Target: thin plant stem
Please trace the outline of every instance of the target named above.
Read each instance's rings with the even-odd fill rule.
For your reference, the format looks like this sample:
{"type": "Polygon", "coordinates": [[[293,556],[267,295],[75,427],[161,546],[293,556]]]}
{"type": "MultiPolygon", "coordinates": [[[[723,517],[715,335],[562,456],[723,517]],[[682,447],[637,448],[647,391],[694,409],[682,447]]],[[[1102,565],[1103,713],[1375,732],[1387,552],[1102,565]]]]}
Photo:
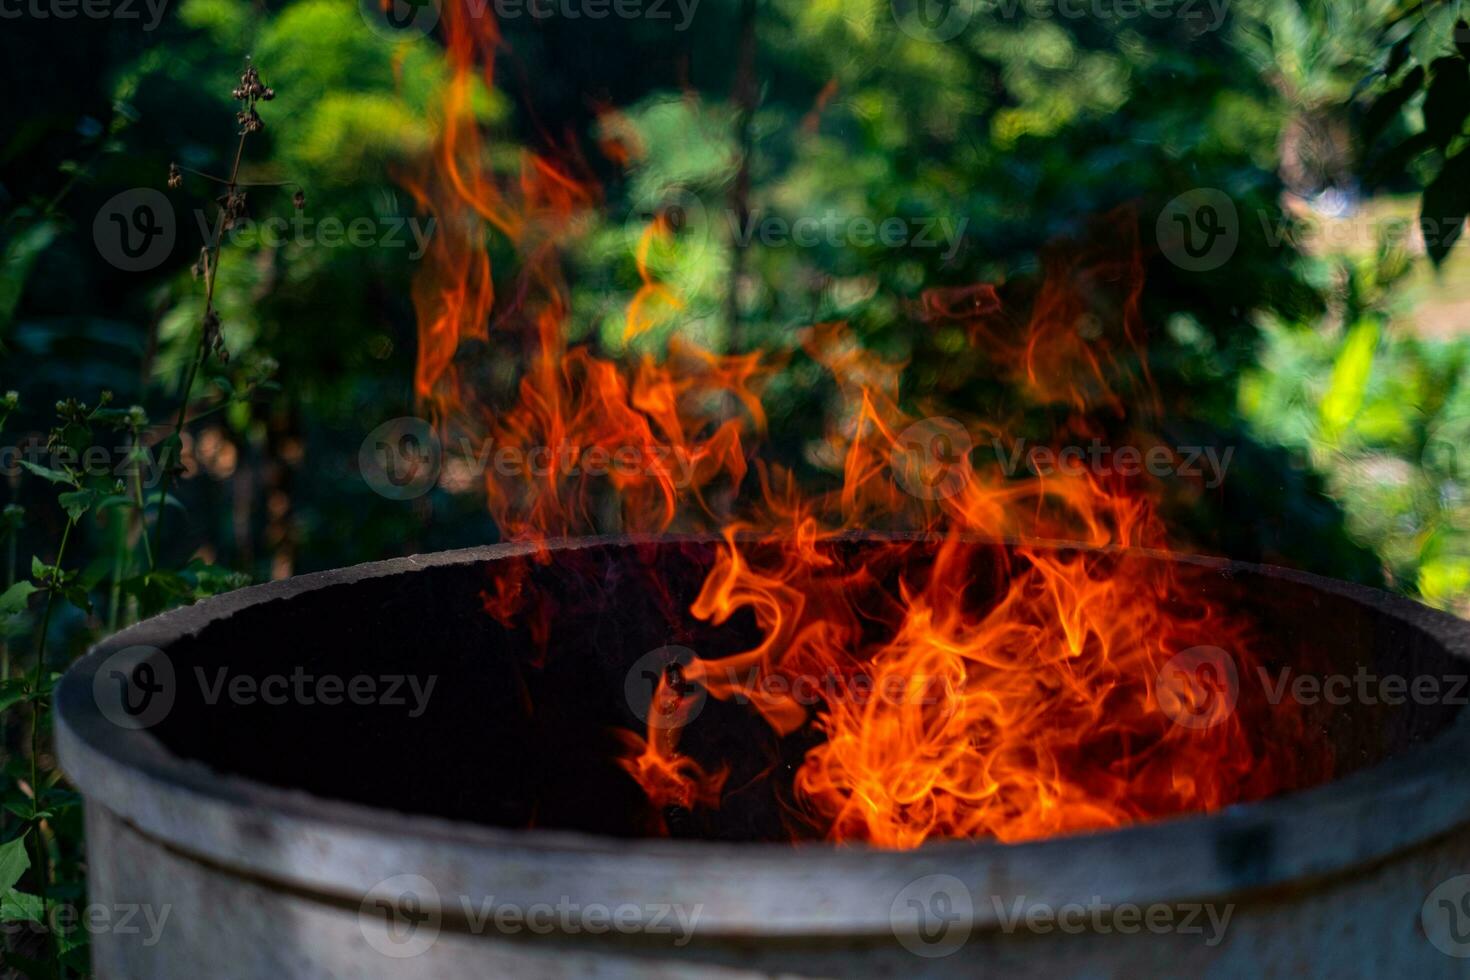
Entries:
{"type": "Polygon", "coordinates": [[[258,187],[295,187],[299,189],[302,185],[295,181],[237,181],[231,185],[228,179],[176,164],[179,171],[192,174],[215,183],[237,187],[253,188],[258,187]]]}
{"type": "Polygon", "coordinates": [[[132,484],[140,528],[139,536],[144,550],[147,570],[152,571],[154,567],[153,549],[149,539],[146,521],[146,505],[142,482],[140,462],[135,455],[142,451],[139,431],[134,429],[132,435],[135,458],[132,476],[132,484]]]}
{"type": "MultiPolygon", "coordinates": [[[[36,656],[30,687],[31,706],[29,760],[32,807],[31,828],[37,888],[43,919],[46,915],[49,865],[39,814],[41,807],[41,788],[38,776],[39,756],[40,720],[46,705],[40,694],[48,635],[57,590],[54,586],[48,590],[38,637],[36,656]]],[[[77,520],[69,518],[58,547],[55,567],[59,576],[71,533],[77,520]]]]}
{"type": "MultiPolygon", "coordinates": [[[[211,315],[225,222],[223,217],[213,243],[206,251],[206,291],[204,316],[201,321],[199,343],[183,385],[179,408],[170,444],[177,446],[180,453],[182,448],[181,440],[194,381],[207,354],[208,332],[204,325],[211,315]]],[[[170,472],[169,461],[165,458],[156,505],[153,553],[159,553],[162,546],[162,533],[170,472]]],[[[245,142],[249,133],[241,132],[229,179],[227,194],[232,195],[236,188],[245,142]]]]}
{"type": "MultiPolygon", "coordinates": [[[[17,536],[16,529],[11,528],[7,536],[7,557],[5,584],[7,591],[15,582],[17,551],[17,536]]],[[[11,672],[11,665],[8,639],[0,638],[0,681],[9,681],[11,672]]]]}
{"type": "Polygon", "coordinates": [[[113,530],[114,540],[112,573],[109,594],[107,625],[108,634],[116,633],[117,629],[119,606],[121,599],[121,585],[126,543],[126,528],[119,522],[118,527],[113,530]]]}

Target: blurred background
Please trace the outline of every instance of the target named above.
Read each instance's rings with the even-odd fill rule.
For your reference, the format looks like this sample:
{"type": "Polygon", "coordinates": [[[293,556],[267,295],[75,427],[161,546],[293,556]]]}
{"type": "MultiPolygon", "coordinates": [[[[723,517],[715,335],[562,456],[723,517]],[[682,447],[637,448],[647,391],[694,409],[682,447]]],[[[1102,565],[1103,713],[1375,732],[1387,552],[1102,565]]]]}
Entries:
{"type": "MultiPolygon", "coordinates": [[[[1381,585],[1470,616],[1470,264],[1459,234],[1470,206],[1470,39],[1457,4],[1381,0],[626,0],[483,3],[501,16],[496,87],[473,95],[492,158],[515,170],[518,150],[556,151],[600,189],[604,205],[577,230],[567,264],[570,338],[612,354],[659,352],[672,335],[718,349],[786,348],[801,325],[844,318],[869,347],[906,362],[904,392],[987,416],[1008,402],[960,325],[916,315],[928,290],[1038,276],[1045,244],[1084,233],[1103,215],[1137,225],[1150,364],[1168,410],[1160,437],[1170,445],[1228,447],[1234,451],[1220,484],[1168,499],[1183,546],[1381,585]],[[683,247],[653,249],[646,264],[681,297],[655,324],[625,340],[629,303],[642,283],[635,244],[650,212],[679,203],[683,247]],[[901,217],[908,231],[889,243],[841,231],[901,217]],[[797,245],[780,231],[806,217],[840,230],[797,245]]],[[[437,101],[446,74],[442,31],[429,1],[387,11],[373,0],[24,0],[0,8],[0,390],[6,707],[38,696],[23,674],[61,669],[97,635],[175,603],[235,586],[396,555],[490,542],[498,535],[472,480],[448,465],[423,495],[392,500],[360,473],[360,447],[381,423],[415,413],[412,279],[434,230],[404,188],[435,136],[437,101]],[[218,188],[201,175],[229,174],[239,127],[232,95],[248,56],[275,92],[244,152],[250,218],[286,222],[284,234],[237,228],[220,252],[213,307],[228,361],[212,357],[192,376],[206,289],[193,273],[217,213],[218,188]],[[158,524],[160,478],[140,489],[121,464],[167,447],[182,399],[182,472],[168,479],[159,532],[140,556],[140,527],[158,524]],[[57,467],[54,449],[102,446],[97,467],[57,467]]],[[[772,443],[793,465],[819,471],[822,406],[832,396],[815,365],[798,359],[769,391],[772,443]]],[[[7,722],[6,837],[35,823],[22,720],[7,722]]],[[[54,889],[80,888],[63,834],[51,854],[54,889]]]]}

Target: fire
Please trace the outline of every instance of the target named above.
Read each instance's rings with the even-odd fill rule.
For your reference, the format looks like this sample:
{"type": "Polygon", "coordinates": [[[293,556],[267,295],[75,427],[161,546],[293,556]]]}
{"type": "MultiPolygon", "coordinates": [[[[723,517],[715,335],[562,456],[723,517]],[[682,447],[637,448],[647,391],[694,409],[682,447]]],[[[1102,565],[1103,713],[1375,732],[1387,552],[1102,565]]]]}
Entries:
{"type": "MultiPolygon", "coordinates": [[[[1219,807],[1286,789],[1328,766],[1322,751],[1301,749],[1303,722],[1288,710],[1246,703],[1219,711],[1225,691],[1199,679],[1196,650],[1223,648],[1240,674],[1256,665],[1260,643],[1249,621],[1203,597],[1190,565],[1139,558],[1125,549],[1169,550],[1168,535],[1149,484],[1085,473],[1023,478],[975,463],[974,435],[1006,436],[1009,420],[957,419],[940,404],[903,409],[902,367],[868,352],[842,323],[811,325],[794,350],[717,354],[674,339],[663,357],[617,358],[565,342],[568,307],[557,256],[600,202],[595,184],[552,156],[525,155],[515,173],[496,172],[472,109],[475,87],[493,83],[494,23],[448,4],[443,19],[449,63],[439,142],[425,170],[405,181],[441,229],[415,283],[419,341],[416,393],[440,425],[514,465],[485,468],[484,498],[505,538],[534,542],[597,531],[719,531],[723,544],[689,612],[715,629],[739,616],[754,617],[761,642],[735,655],[668,665],[643,732],[618,731],[619,761],[660,814],[721,806],[730,760],[694,758],[680,749],[698,695],[749,706],[777,736],[812,738],[789,789],[792,829],[838,841],[907,849],[938,838],[1022,840],[1219,807]],[[816,457],[841,478],[817,491],[763,453],[765,387],[793,357],[809,358],[830,374],[840,395],[816,457]],[[519,259],[497,291],[489,256],[492,239],[510,245],[519,259]],[[483,380],[474,353],[521,365],[514,383],[483,380]],[[852,535],[877,530],[918,532],[848,545],[852,535]]],[[[1158,411],[1139,319],[1143,261],[1130,214],[1110,215],[1102,244],[1059,246],[1046,257],[1044,282],[1026,304],[1009,303],[994,284],[927,292],[911,312],[918,329],[962,328],[982,361],[1028,401],[1062,419],[1052,440],[1060,447],[1102,434],[1103,424],[1139,426],[1158,411]]],[[[645,333],[682,309],[682,299],[649,271],[648,250],[671,243],[671,224],[655,214],[633,249],[640,284],[626,312],[625,340],[645,333]]],[[[504,623],[527,621],[544,647],[556,618],[515,569],[483,594],[486,612],[504,623]]],[[[603,149],[624,164],[644,151],[625,120],[603,149]]]]}

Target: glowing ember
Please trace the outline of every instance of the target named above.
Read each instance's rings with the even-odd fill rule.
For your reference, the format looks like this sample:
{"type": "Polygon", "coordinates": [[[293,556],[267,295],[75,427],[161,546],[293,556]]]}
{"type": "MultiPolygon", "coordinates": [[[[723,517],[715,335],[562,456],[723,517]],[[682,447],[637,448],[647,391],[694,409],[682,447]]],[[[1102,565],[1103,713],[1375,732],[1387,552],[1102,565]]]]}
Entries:
{"type": "MultiPolygon", "coordinates": [[[[1325,751],[1303,748],[1303,723],[1289,708],[1245,703],[1226,711],[1198,648],[1226,648],[1240,671],[1252,670],[1259,641],[1248,622],[1198,595],[1192,565],[1130,559],[1118,549],[1169,547],[1147,483],[1087,474],[1018,478],[972,465],[971,434],[1004,436],[1009,426],[925,406],[924,418],[900,408],[900,368],[863,349],[841,323],[810,326],[796,350],[719,355],[674,342],[663,359],[622,363],[564,341],[567,309],[556,252],[599,198],[593,183],[551,159],[527,156],[514,179],[492,172],[471,107],[474,86],[491,82],[494,24],[451,5],[443,11],[450,69],[438,146],[426,171],[407,182],[441,227],[414,294],[420,323],[417,393],[441,426],[495,453],[544,465],[486,469],[485,500],[506,538],[532,541],[597,531],[720,530],[724,542],[691,612],[714,626],[752,615],[763,640],[739,655],[670,665],[659,682],[646,731],[619,731],[620,761],[658,811],[720,807],[730,771],[728,760],[691,758],[680,750],[698,696],[748,704],[777,735],[811,740],[789,791],[793,820],[834,841],[906,848],[939,838],[1025,839],[1213,808],[1278,792],[1326,771],[1325,751]],[[833,488],[815,492],[756,452],[766,424],[761,391],[797,356],[829,371],[841,398],[817,455],[841,473],[833,488]],[[512,396],[483,399],[455,365],[466,349],[492,343],[525,366],[512,396]],[[850,555],[831,546],[845,533],[876,528],[924,532],[921,540],[885,539],[850,555]],[[496,296],[486,243],[503,235],[521,259],[496,296]],[[1012,549],[977,548],[976,539],[1021,541],[1012,549]]],[[[961,326],[1000,377],[1035,405],[1066,414],[1054,443],[1072,446],[1102,434],[1093,418],[1136,421],[1157,411],[1137,318],[1143,268],[1131,215],[1117,214],[1104,246],[1056,248],[1026,317],[1013,315],[992,285],[927,292],[912,312],[916,324],[961,326]]],[[[648,271],[647,252],[672,234],[664,215],[654,215],[634,249],[641,284],[626,313],[626,337],[643,333],[680,309],[681,298],[648,271]]],[[[554,618],[514,569],[484,592],[485,611],[505,623],[528,622],[543,645],[554,618]]],[[[632,137],[609,140],[606,151],[619,164],[638,155],[632,137]]]]}

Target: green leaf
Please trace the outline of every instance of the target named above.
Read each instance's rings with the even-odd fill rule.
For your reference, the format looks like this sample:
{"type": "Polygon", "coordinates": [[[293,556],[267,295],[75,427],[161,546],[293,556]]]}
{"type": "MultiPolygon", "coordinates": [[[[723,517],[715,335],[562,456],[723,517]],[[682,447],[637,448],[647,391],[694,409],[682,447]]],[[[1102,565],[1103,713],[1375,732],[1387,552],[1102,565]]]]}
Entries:
{"type": "MultiPolygon", "coordinates": [[[[165,507],[172,507],[181,511],[186,511],[185,505],[176,497],[170,493],[165,493],[163,503],[165,507]]],[[[158,500],[156,493],[148,493],[145,498],[145,512],[150,513],[156,512],[158,500]]]]}
{"type": "Polygon", "coordinates": [[[89,591],[95,588],[112,573],[114,562],[113,557],[106,555],[99,555],[93,559],[77,573],[76,578],[77,584],[84,589],[89,591]]]}
{"type": "Polygon", "coordinates": [[[183,575],[195,583],[194,591],[197,597],[216,595],[249,585],[251,580],[249,575],[206,563],[202,559],[194,558],[182,570],[183,575]]]}
{"type": "Polygon", "coordinates": [[[1454,24],[1458,14],[1451,4],[1425,5],[1422,10],[1425,21],[1410,37],[1410,46],[1415,59],[1421,64],[1428,65],[1453,51],[1452,41],[1454,24]]]}
{"type": "Polygon", "coordinates": [[[61,814],[81,806],[83,802],[82,796],[77,792],[60,788],[53,788],[46,791],[45,798],[48,809],[54,813],[61,814]]]}
{"type": "Polygon", "coordinates": [[[84,514],[91,508],[97,497],[97,492],[90,489],[82,489],[80,490],[64,492],[59,495],[58,501],[73,522],[79,521],[84,514]]]}
{"type": "Polygon", "coordinates": [[[1440,148],[1447,148],[1454,137],[1460,135],[1466,118],[1470,111],[1470,64],[1458,57],[1437,59],[1431,66],[1432,73],[1423,106],[1425,130],[1440,148]]]}
{"type": "Polygon", "coordinates": [[[1425,561],[1418,571],[1418,588],[1424,599],[1437,606],[1447,609],[1470,593],[1470,558],[1448,557],[1425,561]]]}
{"type": "Polygon", "coordinates": [[[18,581],[0,596],[0,616],[10,616],[25,611],[30,596],[40,589],[29,581],[18,581]]]}
{"type": "Polygon", "coordinates": [[[0,334],[11,321],[30,272],[36,260],[55,238],[60,229],[54,222],[42,220],[18,233],[8,242],[0,259],[0,334]]]}
{"type": "Polygon", "coordinates": [[[1372,161],[1367,169],[1366,180],[1372,186],[1401,179],[1404,171],[1416,158],[1434,148],[1434,142],[1427,132],[1418,132],[1407,138],[1372,161]]]}
{"type": "Polygon", "coordinates": [[[25,511],[19,504],[9,504],[0,513],[0,540],[6,538],[25,526],[25,511]]]}
{"type": "Polygon", "coordinates": [[[0,921],[9,922],[24,921],[41,922],[44,916],[44,906],[40,897],[18,891],[12,888],[0,895],[0,921]]]}
{"type": "Polygon", "coordinates": [[[17,883],[31,864],[25,848],[25,837],[21,836],[0,845],[0,891],[8,891],[17,883]]]}
{"type": "Polygon", "coordinates": [[[4,805],[4,809],[13,814],[24,821],[33,822],[49,819],[52,815],[52,811],[45,808],[37,809],[34,801],[27,797],[13,801],[7,801],[4,805]]]}
{"type": "Polygon", "coordinates": [[[1378,323],[1368,320],[1359,323],[1350,330],[1335,360],[1328,389],[1321,403],[1322,434],[1328,441],[1335,441],[1359,412],[1373,365],[1380,332],[1378,323]]]}
{"type": "Polygon", "coordinates": [[[87,589],[78,584],[68,583],[62,586],[61,592],[64,598],[73,606],[82,612],[90,614],[93,608],[87,589]]]}
{"type": "Polygon", "coordinates": [[[75,421],[68,421],[53,432],[59,443],[66,446],[80,459],[85,452],[93,444],[93,435],[89,426],[75,421]]]}
{"type": "Polygon", "coordinates": [[[1462,234],[1464,223],[1470,212],[1470,150],[1463,151],[1446,160],[1439,173],[1424,191],[1420,219],[1427,254],[1436,266],[1441,265],[1462,234]]]}
{"type": "Polygon", "coordinates": [[[0,683],[0,711],[4,711],[14,705],[29,699],[29,692],[27,688],[27,682],[21,678],[13,678],[0,683]]]}
{"type": "Polygon", "coordinates": [[[136,505],[132,497],[125,494],[108,494],[96,502],[96,510],[100,513],[119,507],[132,507],[136,505]]]}
{"type": "Polygon", "coordinates": [[[21,460],[21,465],[33,473],[54,483],[76,487],[78,483],[70,474],[43,466],[28,460],[21,460]]]}
{"type": "Polygon", "coordinates": [[[179,574],[168,570],[159,569],[123,580],[121,584],[124,593],[138,597],[141,612],[150,615],[176,604],[193,602],[193,585],[179,574]]]}
{"type": "Polygon", "coordinates": [[[1422,66],[1415,66],[1400,83],[1379,97],[1364,115],[1362,127],[1362,137],[1365,144],[1371,144],[1399,114],[1404,106],[1420,89],[1424,81],[1425,73],[1422,66]]]}

